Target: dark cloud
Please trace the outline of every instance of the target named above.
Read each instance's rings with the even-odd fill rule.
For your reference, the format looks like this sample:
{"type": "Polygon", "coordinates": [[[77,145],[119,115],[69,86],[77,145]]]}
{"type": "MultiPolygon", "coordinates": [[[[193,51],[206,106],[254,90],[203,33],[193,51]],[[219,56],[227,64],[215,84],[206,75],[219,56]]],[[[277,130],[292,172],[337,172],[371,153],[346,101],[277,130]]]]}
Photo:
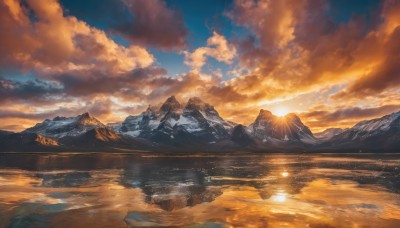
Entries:
{"type": "Polygon", "coordinates": [[[1,110],[0,113],[0,118],[21,118],[28,119],[41,120],[54,117],[55,112],[47,113],[32,113],[17,111],[5,110],[1,110]]]}
{"type": "Polygon", "coordinates": [[[48,81],[36,79],[24,81],[18,81],[0,78],[0,101],[4,102],[5,101],[14,100],[25,101],[48,102],[55,99],[53,96],[61,95],[63,91],[63,86],[55,81],[48,81]]]}
{"type": "Polygon", "coordinates": [[[79,99],[83,101],[89,101],[93,98],[100,97],[114,97],[127,102],[144,102],[155,103],[163,101],[167,96],[176,95],[182,97],[189,93],[204,94],[208,89],[217,84],[216,80],[205,79],[196,73],[192,73],[184,74],[178,77],[168,77],[165,69],[157,67],[149,67],[135,70],[131,72],[112,77],[101,72],[85,71],[76,72],[75,74],[54,74],[49,77],[53,80],[36,79],[21,81],[9,79],[0,79],[0,93],[2,101],[9,101],[16,100],[34,103],[44,102],[49,104],[53,102],[62,101],[68,98],[73,99],[79,99]]]}
{"type": "Polygon", "coordinates": [[[64,87],[64,92],[70,96],[81,97],[92,97],[98,95],[105,95],[121,97],[133,101],[139,101],[145,98],[145,90],[152,90],[157,88],[157,86],[161,86],[163,82],[168,81],[168,79],[163,77],[167,73],[164,69],[156,67],[152,67],[148,68],[138,69],[128,73],[112,77],[99,71],[95,73],[91,71],[85,72],[80,72],[83,74],[66,74],[54,75],[53,78],[56,78],[64,87]]]}
{"type": "Polygon", "coordinates": [[[5,129],[21,130],[25,127],[33,126],[35,123],[43,121],[45,119],[52,119],[57,116],[62,116],[71,117],[79,115],[83,113],[88,112],[97,117],[106,120],[112,113],[112,107],[113,103],[108,99],[104,99],[98,98],[92,101],[85,101],[84,105],[80,106],[70,107],[56,106],[52,109],[38,112],[26,107],[22,106],[18,106],[14,107],[10,105],[11,109],[7,107],[0,110],[0,119],[22,119],[28,125],[22,126],[22,122],[20,125],[13,125],[6,122],[1,123],[0,126],[5,129]]]}
{"type": "Polygon", "coordinates": [[[359,121],[367,119],[375,118],[380,117],[389,113],[400,111],[400,104],[398,105],[385,105],[377,107],[369,108],[351,107],[341,108],[337,108],[332,111],[332,108],[328,110],[324,109],[320,110],[315,110],[301,113],[300,116],[310,127],[317,128],[326,128],[334,126],[346,126],[353,125],[359,121]]]}
{"type": "Polygon", "coordinates": [[[134,43],[138,43],[155,47],[167,50],[178,49],[183,49],[186,45],[186,40],[188,32],[184,24],[182,16],[178,11],[168,8],[165,1],[161,0],[124,0],[124,2],[134,17],[131,21],[126,21],[118,26],[115,30],[134,43]]]}

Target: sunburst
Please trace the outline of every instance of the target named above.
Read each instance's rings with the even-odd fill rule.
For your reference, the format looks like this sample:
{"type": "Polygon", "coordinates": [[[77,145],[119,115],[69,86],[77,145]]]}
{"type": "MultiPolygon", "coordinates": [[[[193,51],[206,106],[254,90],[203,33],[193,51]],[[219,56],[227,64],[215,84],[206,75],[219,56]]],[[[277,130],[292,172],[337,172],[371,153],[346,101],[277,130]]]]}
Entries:
{"type": "Polygon", "coordinates": [[[284,116],[289,113],[288,112],[287,108],[283,107],[281,107],[277,109],[274,111],[274,114],[280,117],[284,116]]]}

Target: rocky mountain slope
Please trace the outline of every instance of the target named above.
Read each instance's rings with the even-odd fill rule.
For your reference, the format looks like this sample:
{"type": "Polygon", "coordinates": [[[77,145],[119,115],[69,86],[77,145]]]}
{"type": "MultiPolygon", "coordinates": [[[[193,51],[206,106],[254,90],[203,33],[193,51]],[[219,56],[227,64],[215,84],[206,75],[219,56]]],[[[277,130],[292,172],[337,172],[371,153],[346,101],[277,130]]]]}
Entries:
{"type": "Polygon", "coordinates": [[[322,140],[326,141],[331,139],[335,136],[343,132],[348,129],[334,128],[328,128],[321,132],[315,133],[314,132],[314,137],[320,140],[322,140]]]}
{"type": "Polygon", "coordinates": [[[34,133],[28,133],[24,132],[22,133],[14,133],[0,134],[0,151],[16,152],[23,151],[29,152],[34,151],[60,151],[60,144],[56,140],[34,133]]]}
{"type": "Polygon", "coordinates": [[[354,126],[332,137],[332,138],[322,145],[326,148],[334,150],[352,150],[361,151],[365,150],[374,151],[389,151],[400,152],[400,112],[397,112],[378,118],[370,120],[361,121],[354,126]]]}
{"type": "Polygon", "coordinates": [[[214,107],[204,102],[199,98],[190,98],[185,105],[181,105],[173,95],[166,100],[158,110],[150,107],[144,112],[139,115],[127,117],[122,123],[109,125],[110,128],[119,134],[135,137],[145,138],[155,142],[176,145],[181,145],[185,144],[189,141],[198,144],[216,141],[222,139],[229,138],[231,129],[234,125],[220,117],[214,107]]]}
{"type": "Polygon", "coordinates": [[[44,136],[53,138],[57,139],[62,138],[68,136],[78,136],[83,134],[93,129],[98,128],[103,128],[106,126],[88,113],[83,114],[76,117],[60,117],[58,116],[51,120],[47,119],[41,123],[36,124],[35,126],[27,129],[23,132],[30,133],[36,133],[44,136]]]}
{"type": "Polygon", "coordinates": [[[269,111],[264,110],[260,110],[259,114],[253,123],[248,126],[247,130],[251,136],[257,139],[262,140],[262,142],[267,143],[301,142],[307,144],[315,144],[316,140],[311,132],[308,127],[304,125],[298,116],[292,113],[282,117],[275,116],[269,111]]]}
{"type": "Polygon", "coordinates": [[[129,116],[122,122],[105,125],[88,113],[81,114],[75,117],[56,117],[52,120],[48,119],[19,133],[0,131],[0,151],[139,151],[181,151],[187,152],[216,151],[262,151],[330,151],[396,151],[400,149],[400,111],[377,119],[363,121],[348,129],[329,129],[314,135],[295,113],[279,117],[266,110],[261,110],[253,122],[247,126],[224,120],[213,106],[196,97],[191,98],[183,105],[172,95],[158,108],[150,106],[142,114],[129,116]]]}

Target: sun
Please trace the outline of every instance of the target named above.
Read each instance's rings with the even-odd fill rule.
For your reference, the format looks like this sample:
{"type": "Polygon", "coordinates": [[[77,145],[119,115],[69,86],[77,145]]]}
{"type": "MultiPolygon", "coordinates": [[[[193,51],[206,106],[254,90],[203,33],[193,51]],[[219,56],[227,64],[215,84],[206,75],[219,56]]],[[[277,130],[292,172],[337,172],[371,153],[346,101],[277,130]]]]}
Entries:
{"type": "Polygon", "coordinates": [[[288,115],[288,110],[284,107],[279,107],[281,108],[276,109],[274,113],[276,113],[274,114],[280,117],[285,116],[287,113],[288,115]]]}

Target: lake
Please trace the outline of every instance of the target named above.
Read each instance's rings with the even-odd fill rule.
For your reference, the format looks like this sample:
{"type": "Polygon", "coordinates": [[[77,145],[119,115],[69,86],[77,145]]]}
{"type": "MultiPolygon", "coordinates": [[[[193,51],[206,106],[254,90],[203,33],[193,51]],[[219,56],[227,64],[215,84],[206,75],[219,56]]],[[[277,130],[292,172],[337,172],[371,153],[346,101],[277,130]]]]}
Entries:
{"type": "Polygon", "coordinates": [[[175,155],[93,153],[89,154],[10,154],[0,154],[0,227],[157,227],[161,226],[180,227],[308,227],[316,228],[331,227],[400,227],[400,155],[390,154],[220,154],[175,155]]]}

